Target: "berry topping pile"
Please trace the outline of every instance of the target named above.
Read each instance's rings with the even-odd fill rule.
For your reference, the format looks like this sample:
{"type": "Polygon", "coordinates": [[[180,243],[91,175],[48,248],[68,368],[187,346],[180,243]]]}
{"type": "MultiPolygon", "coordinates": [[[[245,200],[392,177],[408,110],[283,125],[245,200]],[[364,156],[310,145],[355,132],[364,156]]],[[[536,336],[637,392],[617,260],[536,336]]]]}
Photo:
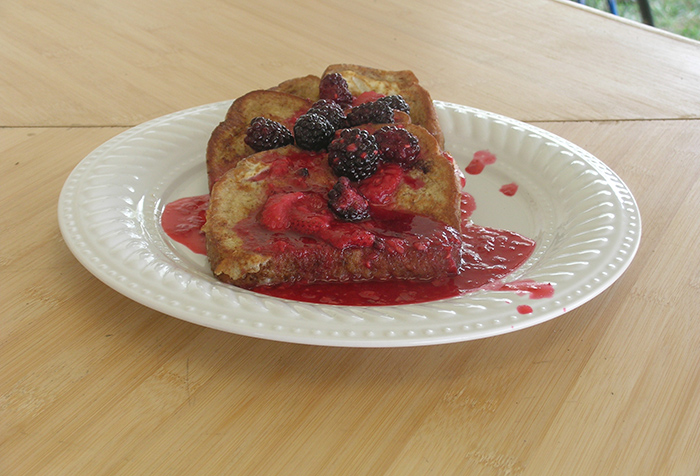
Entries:
{"type": "Polygon", "coordinates": [[[307,112],[298,118],[294,126],[294,135],[298,146],[303,149],[317,151],[326,148],[333,137],[335,129],[329,120],[319,114],[307,112]]]}
{"type": "Polygon", "coordinates": [[[344,129],[339,132],[328,147],[328,161],[331,168],[337,176],[344,176],[354,181],[359,181],[369,177],[375,173],[379,163],[380,155],[376,140],[373,135],[362,129],[354,128],[352,129],[344,129]]]}
{"type": "MultiPolygon", "coordinates": [[[[319,195],[302,192],[285,193],[271,197],[261,215],[261,222],[271,230],[291,229],[301,233],[319,236],[332,222],[356,222],[370,219],[370,204],[384,204],[403,181],[404,170],[413,168],[417,163],[420,151],[419,140],[401,125],[395,125],[395,111],[410,114],[410,107],[401,95],[385,96],[372,91],[361,94],[357,99],[353,97],[343,76],[336,72],[322,77],[319,87],[319,99],[303,114],[298,117],[293,127],[293,134],[282,124],[260,116],[252,120],[244,141],[256,151],[267,150],[294,143],[306,151],[327,152],[328,165],[339,180],[327,193],[327,200],[319,195]],[[372,133],[361,126],[368,124],[389,124],[372,133]]],[[[308,169],[296,175],[303,181],[309,174],[308,169]]]]}
{"type": "Polygon", "coordinates": [[[352,95],[349,89],[348,84],[341,74],[337,73],[333,73],[325,76],[321,79],[319,90],[320,95],[318,96],[322,99],[327,99],[335,102],[345,109],[347,107],[352,103],[353,99],[352,95]]]}
{"type": "Polygon", "coordinates": [[[295,141],[291,133],[285,126],[278,122],[262,117],[256,117],[251,122],[246,132],[244,142],[257,152],[276,148],[291,144],[295,141]]]}
{"type": "Polygon", "coordinates": [[[420,151],[420,146],[417,138],[406,129],[394,126],[385,126],[378,130],[374,135],[378,145],[383,161],[397,163],[407,168],[413,165],[417,158],[420,151]]]}
{"type": "Polygon", "coordinates": [[[328,193],[328,204],[331,209],[341,220],[348,221],[360,221],[369,218],[369,203],[351,184],[347,177],[340,177],[338,181],[328,193]]]}
{"type": "MultiPolygon", "coordinates": [[[[319,99],[303,114],[297,118],[293,127],[293,134],[282,123],[263,117],[256,117],[251,121],[243,141],[256,152],[273,149],[296,143],[299,148],[311,151],[321,151],[327,149],[336,132],[366,124],[391,124],[395,122],[395,110],[410,114],[410,107],[401,95],[384,96],[372,91],[362,93],[357,99],[352,96],[346,80],[338,72],[322,77],[319,86],[319,99]],[[353,100],[364,98],[353,106],[353,100]]],[[[401,158],[392,158],[388,160],[408,165],[411,163],[410,151],[400,154],[401,158]]],[[[348,177],[353,177],[352,171],[348,177]]],[[[357,176],[362,176],[362,171],[357,176]]]]}

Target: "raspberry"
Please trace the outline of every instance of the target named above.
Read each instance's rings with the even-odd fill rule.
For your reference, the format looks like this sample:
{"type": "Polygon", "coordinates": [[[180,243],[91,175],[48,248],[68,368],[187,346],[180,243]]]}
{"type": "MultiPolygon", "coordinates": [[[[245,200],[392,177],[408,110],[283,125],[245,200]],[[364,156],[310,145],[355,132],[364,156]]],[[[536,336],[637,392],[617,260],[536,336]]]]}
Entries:
{"type": "Polygon", "coordinates": [[[262,117],[256,117],[252,119],[245,136],[244,142],[257,152],[258,151],[268,150],[284,146],[293,143],[294,139],[291,133],[285,126],[278,122],[262,117]]]}
{"type": "Polygon", "coordinates": [[[337,103],[343,108],[347,107],[351,104],[353,99],[346,81],[340,73],[333,73],[325,76],[321,79],[319,87],[319,97],[322,99],[326,99],[331,100],[337,103]]]}
{"type": "Polygon", "coordinates": [[[335,185],[328,193],[328,204],[331,209],[341,220],[348,221],[359,221],[369,218],[369,205],[367,201],[357,190],[352,187],[348,178],[343,176],[339,178],[335,185]]]}
{"type": "Polygon", "coordinates": [[[416,160],[420,151],[420,147],[419,142],[415,135],[403,128],[395,126],[386,126],[373,133],[384,161],[397,163],[405,167],[410,167],[416,160]]]}
{"type": "Polygon", "coordinates": [[[333,137],[335,129],[331,123],[324,117],[320,115],[312,113],[306,113],[298,118],[294,126],[294,136],[296,140],[297,146],[303,149],[317,151],[326,148],[333,137]]]}
{"type": "Polygon", "coordinates": [[[343,129],[337,133],[335,138],[328,147],[328,158],[329,164],[334,173],[339,176],[345,176],[354,181],[359,181],[370,176],[376,172],[380,156],[375,138],[365,130],[359,129],[343,129]]]}
{"type": "Polygon", "coordinates": [[[399,95],[393,95],[389,96],[385,96],[377,99],[376,102],[384,103],[388,105],[394,110],[398,110],[410,114],[410,107],[403,97],[399,95]]]}
{"type": "Polygon", "coordinates": [[[319,101],[315,102],[307,112],[307,113],[314,113],[324,117],[331,123],[336,130],[344,127],[345,125],[346,117],[341,107],[334,101],[327,99],[320,99],[319,101]]]}
{"type": "Polygon", "coordinates": [[[357,126],[362,124],[375,123],[381,124],[394,122],[394,110],[386,103],[375,101],[360,104],[360,105],[353,107],[347,115],[347,123],[349,127],[357,126]]]}

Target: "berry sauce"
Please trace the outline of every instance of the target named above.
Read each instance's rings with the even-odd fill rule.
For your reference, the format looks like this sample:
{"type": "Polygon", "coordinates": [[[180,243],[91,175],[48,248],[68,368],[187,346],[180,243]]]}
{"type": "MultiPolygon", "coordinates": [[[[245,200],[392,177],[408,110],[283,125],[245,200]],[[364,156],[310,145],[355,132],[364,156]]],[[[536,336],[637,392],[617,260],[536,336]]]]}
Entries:
{"type": "Polygon", "coordinates": [[[515,183],[510,183],[504,185],[500,187],[499,191],[505,195],[508,196],[513,196],[517,193],[518,187],[519,186],[515,183]]]}
{"type": "Polygon", "coordinates": [[[468,174],[473,175],[477,175],[481,173],[484,169],[486,165],[490,165],[496,162],[496,156],[487,150],[481,150],[474,153],[473,157],[470,163],[465,170],[468,174]]]}
{"type": "Polygon", "coordinates": [[[194,252],[201,254],[206,254],[205,238],[201,230],[206,220],[206,212],[209,202],[209,195],[200,195],[202,196],[188,197],[177,200],[166,205],[161,218],[161,225],[168,236],[175,241],[184,245],[194,252]]]}
{"type": "MultiPolygon", "coordinates": [[[[401,281],[301,284],[255,287],[253,291],[266,295],[306,302],[351,306],[413,304],[451,298],[481,289],[513,292],[517,294],[525,294],[534,299],[551,297],[554,291],[552,285],[527,280],[502,284],[501,280],[523,264],[533,252],[535,244],[532,240],[512,232],[469,224],[463,228],[462,260],[457,274],[429,281],[401,281]]],[[[195,252],[205,254],[205,239],[200,229],[204,222],[204,216],[208,201],[208,196],[182,198],[165,206],[162,218],[163,229],[173,240],[183,244],[195,252]]],[[[463,220],[466,224],[475,207],[473,199],[466,193],[462,200],[463,220]]],[[[520,306],[517,311],[524,314],[532,312],[530,306],[520,306]]]]}

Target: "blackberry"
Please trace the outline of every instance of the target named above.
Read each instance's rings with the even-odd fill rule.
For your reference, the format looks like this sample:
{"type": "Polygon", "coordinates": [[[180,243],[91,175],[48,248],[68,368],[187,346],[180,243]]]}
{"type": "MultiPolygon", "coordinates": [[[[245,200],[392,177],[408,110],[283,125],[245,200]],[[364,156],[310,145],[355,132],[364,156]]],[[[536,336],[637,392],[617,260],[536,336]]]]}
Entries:
{"type": "Polygon", "coordinates": [[[294,142],[291,132],[282,124],[264,117],[256,117],[251,120],[244,139],[244,142],[257,152],[258,151],[269,150],[291,144],[294,142]]]}
{"type": "Polygon", "coordinates": [[[374,133],[383,161],[397,163],[405,167],[410,167],[416,160],[420,151],[420,145],[417,137],[407,130],[403,128],[395,126],[385,126],[374,133]]]}
{"type": "Polygon", "coordinates": [[[365,197],[351,185],[348,177],[340,177],[332,189],[328,193],[328,205],[338,218],[345,221],[360,221],[369,218],[369,204],[365,197]]]}
{"type": "Polygon", "coordinates": [[[401,95],[392,95],[390,96],[385,96],[377,99],[375,102],[378,102],[387,104],[394,110],[398,110],[410,114],[410,107],[401,95]]]}
{"type": "Polygon", "coordinates": [[[336,130],[344,127],[346,119],[345,114],[339,104],[329,99],[320,99],[319,101],[315,102],[307,112],[308,113],[314,113],[325,117],[333,126],[336,130]]]}
{"type": "Polygon", "coordinates": [[[306,113],[298,118],[294,126],[294,136],[297,146],[303,149],[317,151],[321,150],[327,147],[335,132],[335,128],[327,119],[320,115],[312,113],[306,113]]]}
{"type": "Polygon", "coordinates": [[[345,176],[354,181],[359,181],[373,175],[377,169],[380,157],[379,150],[375,138],[365,130],[354,128],[356,129],[344,129],[338,132],[328,147],[328,158],[329,164],[334,173],[339,176],[345,176]]]}
{"type": "Polygon", "coordinates": [[[353,107],[347,115],[347,123],[349,127],[357,126],[362,124],[375,123],[381,124],[394,122],[394,111],[388,103],[375,101],[361,104],[355,107],[353,107]]]}
{"type": "Polygon", "coordinates": [[[333,73],[325,76],[321,79],[319,87],[319,95],[320,99],[326,99],[331,100],[339,104],[343,108],[348,107],[352,102],[353,98],[348,86],[348,84],[341,74],[337,73],[333,73]]]}

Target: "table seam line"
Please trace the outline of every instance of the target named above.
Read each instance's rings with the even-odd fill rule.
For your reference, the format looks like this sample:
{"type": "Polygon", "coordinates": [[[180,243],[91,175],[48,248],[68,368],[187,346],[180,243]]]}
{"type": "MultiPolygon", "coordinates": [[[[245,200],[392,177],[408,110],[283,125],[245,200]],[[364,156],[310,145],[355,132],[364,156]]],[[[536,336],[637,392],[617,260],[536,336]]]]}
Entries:
{"type": "MultiPolygon", "coordinates": [[[[532,124],[555,123],[587,123],[585,122],[600,123],[629,122],[648,122],[687,121],[695,121],[700,120],[700,117],[689,117],[687,118],[679,117],[677,118],[656,118],[608,119],[568,119],[564,120],[548,119],[527,120],[519,119],[515,119],[521,122],[532,124]]],[[[118,124],[96,125],[4,125],[0,125],[0,129],[80,129],[103,128],[132,128],[140,125],[144,123],[138,123],[136,124],[118,124]]]]}

